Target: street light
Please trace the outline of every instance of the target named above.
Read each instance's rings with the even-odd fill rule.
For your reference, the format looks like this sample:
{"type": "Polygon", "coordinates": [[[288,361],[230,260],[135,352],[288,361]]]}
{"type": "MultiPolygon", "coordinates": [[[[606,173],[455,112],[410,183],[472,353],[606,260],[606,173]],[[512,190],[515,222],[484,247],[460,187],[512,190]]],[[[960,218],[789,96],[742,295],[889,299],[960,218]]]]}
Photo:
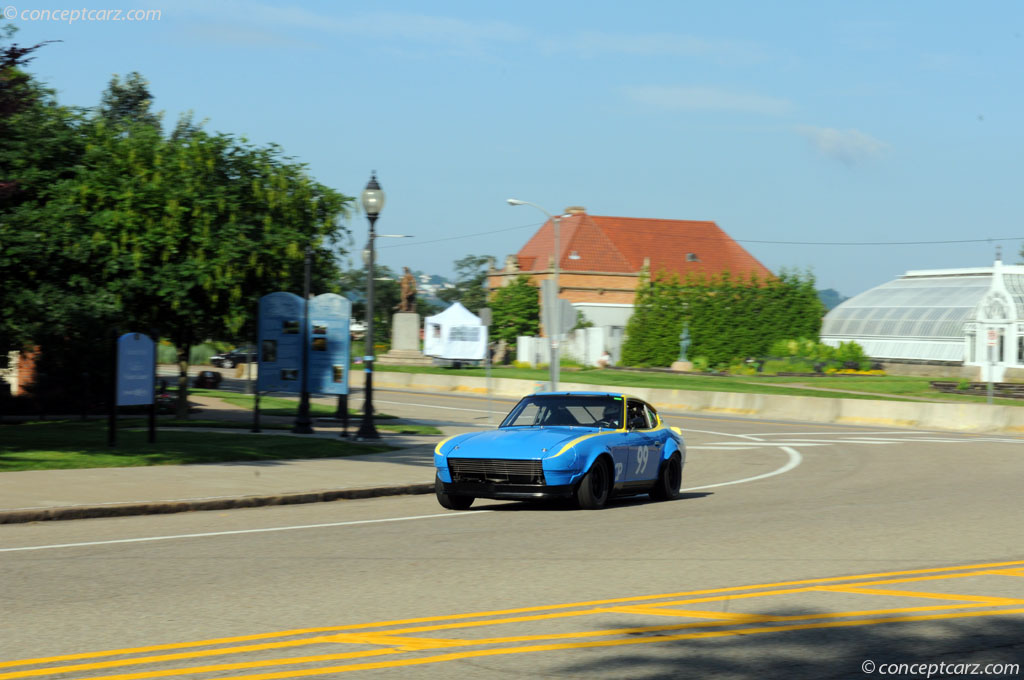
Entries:
{"type": "Polygon", "coordinates": [[[557,390],[559,378],[559,343],[558,338],[561,328],[561,313],[559,299],[559,279],[560,215],[553,215],[543,208],[533,202],[510,198],[506,200],[510,206],[528,205],[540,210],[553,222],[554,233],[553,286],[554,292],[553,309],[549,310],[547,317],[551,322],[552,328],[547,329],[550,345],[550,356],[549,373],[552,392],[557,390]]]}
{"type": "Polygon", "coordinates": [[[369,222],[369,231],[367,269],[366,330],[364,340],[364,366],[365,374],[363,416],[356,437],[360,440],[374,440],[381,438],[374,424],[374,411],[372,398],[374,351],[373,305],[374,301],[374,258],[375,223],[385,201],[385,196],[376,178],[374,171],[361,196],[361,201],[369,222]]]}

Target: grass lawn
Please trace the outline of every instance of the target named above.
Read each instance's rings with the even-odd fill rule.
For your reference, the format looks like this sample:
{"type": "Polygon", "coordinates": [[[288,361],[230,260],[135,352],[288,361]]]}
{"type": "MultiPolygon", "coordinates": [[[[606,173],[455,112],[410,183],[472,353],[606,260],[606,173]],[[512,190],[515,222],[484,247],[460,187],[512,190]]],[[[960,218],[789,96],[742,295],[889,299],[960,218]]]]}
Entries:
{"type": "MultiPolygon", "coordinates": [[[[398,419],[390,414],[374,413],[375,428],[382,431],[403,434],[441,435],[441,431],[433,426],[411,423],[394,424],[385,421],[398,419]]],[[[298,398],[260,397],[260,415],[293,417],[296,415],[298,398]]],[[[249,411],[253,409],[254,400],[252,395],[241,395],[237,393],[208,389],[191,389],[189,393],[217,398],[232,405],[249,411]]],[[[329,418],[335,416],[336,406],[310,402],[310,416],[315,417],[329,418]]],[[[160,426],[170,426],[199,427],[194,420],[178,421],[160,421],[160,426]]],[[[219,423],[213,427],[250,427],[249,423],[231,423],[224,421],[212,421],[219,423]]],[[[350,427],[357,428],[362,413],[350,410],[350,427]]],[[[278,424],[266,425],[261,422],[261,429],[291,429],[291,424],[278,424]]]]}
{"type": "MultiPolygon", "coordinates": [[[[932,389],[929,383],[935,378],[903,376],[835,376],[813,377],[785,376],[719,376],[586,368],[577,369],[562,367],[561,382],[625,388],[640,387],[702,391],[737,392],[830,398],[879,399],[911,401],[905,397],[917,397],[957,403],[986,403],[986,398],[982,396],[948,394],[932,389]],[[838,390],[838,392],[807,389],[801,386],[838,390]]],[[[485,377],[485,368],[470,368],[452,369],[436,367],[402,366],[382,366],[377,367],[379,372],[430,373],[438,374],[485,377]]],[[[539,382],[548,380],[548,369],[533,369],[502,366],[492,368],[492,377],[529,380],[539,382]]],[[[993,403],[1014,406],[1024,406],[1024,401],[1020,400],[995,398],[993,403]]]]}
{"type": "MultiPolygon", "coordinates": [[[[262,415],[277,416],[295,416],[299,397],[292,398],[260,396],[260,411],[262,415]]],[[[252,411],[254,403],[253,395],[218,390],[198,388],[189,388],[189,394],[213,397],[240,408],[252,411]]],[[[336,411],[336,406],[318,403],[311,400],[310,405],[310,415],[314,417],[333,417],[336,411]]],[[[395,416],[385,414],[375,413],[375,419],[395,419],[395,416]]],[[[350,416],[354,417],[361,416],[360,412],[350,410],[350,416]]]]}
{"type": "MultiPolygon", "coordinates": [[[[270,434],[250,435],[231,431],[215,432],[158,431],[155,444],[148,444],[145,429],[125,429],[134,426],[144,428],[144,421],[125,420],[120,423],[117,447],[112,448],[107,445],[106,421],[66,421],[39,421],[20,424],[0,425],[0,471],[139,466],[221,462],[342,457],[395,450],[385,444],[357,444],[337,438],[330,439],[290,437],[270,434]]],[[[193,427],[208,427],[207,420],[177,421],[193,427]]]]}

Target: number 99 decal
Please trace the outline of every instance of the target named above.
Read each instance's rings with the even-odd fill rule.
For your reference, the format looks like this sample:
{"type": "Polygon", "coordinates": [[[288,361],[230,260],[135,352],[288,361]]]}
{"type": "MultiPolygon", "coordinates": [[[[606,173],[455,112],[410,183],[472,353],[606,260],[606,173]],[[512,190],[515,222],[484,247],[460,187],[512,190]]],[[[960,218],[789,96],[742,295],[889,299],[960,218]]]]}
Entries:
{"type": "Polygon", "coordinates": [[[648,445],[640,445],[637,450],[637,457],[635,475],[642,475],[645,471],[649,461],[649,449],[648,445]]]}

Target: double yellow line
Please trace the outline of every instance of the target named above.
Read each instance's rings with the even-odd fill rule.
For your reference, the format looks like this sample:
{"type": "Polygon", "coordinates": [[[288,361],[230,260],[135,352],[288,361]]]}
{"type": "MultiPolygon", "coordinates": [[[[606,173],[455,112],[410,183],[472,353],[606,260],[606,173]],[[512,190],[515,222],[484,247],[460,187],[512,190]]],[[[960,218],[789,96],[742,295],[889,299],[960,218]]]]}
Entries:
{"type": "Polygon", "coordinates": [[[1016,561],[822,578],[624,598],[328,627],[297,629],[279,632],[1,662],[0,680],[85,673],[93,680],[142,680],[152,678],[181,678],[202,674],[312,664],[316,666],[230,676],[230,680],[272,680],[446,662],[454,660],[549,651],[641,645],[673,641],[821,629],[831,629],[892,623],[1024,614],[1024,599],[953,593],[933,593],[887,587],[892,585],[996,575],[1017,578],[1024,576],[1024,561],[1016,561]],[[940,600],[946,604],[780,616],[704,610],[692,605],[806,593],[815,592],[940,600]],[[482,638],[433,638],[432,633],[610,614],[698,619],[681,623],[574,632],[482,638]],[[364,647],[357,650],[277,658],[101,675],[94,674],[105,670],[322,645],[330,648],[339,645],[364,647]],[[343,665],[321,665],[344,660],[343,665]]]}

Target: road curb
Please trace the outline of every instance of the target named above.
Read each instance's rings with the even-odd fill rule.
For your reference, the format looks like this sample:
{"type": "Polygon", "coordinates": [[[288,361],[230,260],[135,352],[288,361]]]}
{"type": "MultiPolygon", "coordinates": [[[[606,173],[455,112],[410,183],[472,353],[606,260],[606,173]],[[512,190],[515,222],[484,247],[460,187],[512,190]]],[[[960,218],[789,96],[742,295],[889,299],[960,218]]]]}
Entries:
{"type": "Polygon", "coordinates": [[[259,496],[246,496],[221,498],[84,506],[71,506],[48,508],[36,508],[7,511],[0,511],[0,524],[6,524],[77,519],[175,513],[194,511],[220,510],[266,506],[300,504],[400,495],[431,494],[435,488],[433,483],[414,484],[331,490],[259,496]]]}

